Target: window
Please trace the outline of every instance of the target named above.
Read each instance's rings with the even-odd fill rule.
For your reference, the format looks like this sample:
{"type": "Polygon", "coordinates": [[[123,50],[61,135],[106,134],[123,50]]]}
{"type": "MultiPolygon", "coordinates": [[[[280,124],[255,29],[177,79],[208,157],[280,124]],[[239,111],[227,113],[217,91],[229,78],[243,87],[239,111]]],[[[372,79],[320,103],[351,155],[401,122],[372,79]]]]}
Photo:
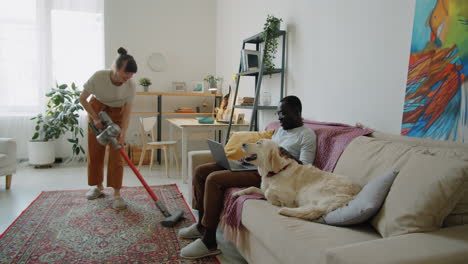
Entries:
{"type": "Polygon", "coordinates": [[[103,18],[102,14],[60,10],[53,10],[51,19],[52,37],[52,52],[53,80],[55,80],[60,84],[65,83],[70,84],[74,81],[80,88],[87,81],[96,70],[103,69],[104,62],[103,18]]]}
{"type": "Polygon", "coordinates": [[[104,67],[103,1],[84,1],[54,0],[41,1],[33,0],[14,0],[2,5],[0,17],[0,115],[34,115],[44,109],[45,93],[57,82],[70,84],[74,82],[80,87],[96,71],[104,67]]]}
{"type": "Polygon", "coordinates": [[[36,80],[39,78],[38,63],[38,46],[36,14],[35,9],[36,9],[35,0],[20,0],[16,1],[11,1],[7,4],[2,6],[2,12],[0,12],[0,91],[2,96],[0,96],[0,114],[6,111],[19,113],[24,112],[30,112],[38,109],[39,93],[36,80]]]}

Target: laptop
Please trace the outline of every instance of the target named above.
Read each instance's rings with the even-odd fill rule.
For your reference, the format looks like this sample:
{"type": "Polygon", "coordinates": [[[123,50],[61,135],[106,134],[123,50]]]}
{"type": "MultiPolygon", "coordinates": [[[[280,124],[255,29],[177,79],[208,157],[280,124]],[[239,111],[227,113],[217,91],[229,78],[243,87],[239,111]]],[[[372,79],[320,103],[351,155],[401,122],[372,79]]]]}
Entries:
{"type": "Polygon", "coordinates": [[[211,153],[217,164],[228,170],[233,171],[248,171],[257,170],[257,167],[253,165],[245,165],[240,162],[236,160],[228,160],[225,152],[224,149],[223,145],[215,141],[208,139],[207,142],[210,149],[211,153]]]}

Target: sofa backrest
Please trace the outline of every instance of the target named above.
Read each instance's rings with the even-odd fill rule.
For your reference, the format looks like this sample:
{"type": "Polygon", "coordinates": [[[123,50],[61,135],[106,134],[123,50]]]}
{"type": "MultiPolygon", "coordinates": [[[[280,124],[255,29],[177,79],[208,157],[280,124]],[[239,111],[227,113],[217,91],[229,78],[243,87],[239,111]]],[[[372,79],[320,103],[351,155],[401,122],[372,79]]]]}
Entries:
{"type": "MultiPolygon", "coordinates": [[[[337,162],[334,172],[340,174],[350,177],[353,182],[362,186],[375,177],[382,175],[393,169],[399,170],[406,162],[412,153],[416,153],[453,159],[458,159],[468,161],[468,144],[441,141],[403,136],[391,135],[379,132],[375,132],[368,136],[363,136],[355,138],[346,148],[337,162]]],[[[468,224],[468,189],[464,189],[464,194],[450,215],[445,220],[444,225],[448,226],[462,224],[468,224]]]]}
{"type": "MultiPolygon", "coordinates": [[[[316,153],[313,165],[324,171],[333,171],[340,156],[348,144],[355,138],[359,136],[371,134],[374,131],[366,128],[352,126],[345,124],[313,121],[309,120],[303,120],[304,126],[314,131],[317,138],[316,153]]],[[[271,122],[265,129],[276,129],[280,126],[279,122],[271,122]]]]}

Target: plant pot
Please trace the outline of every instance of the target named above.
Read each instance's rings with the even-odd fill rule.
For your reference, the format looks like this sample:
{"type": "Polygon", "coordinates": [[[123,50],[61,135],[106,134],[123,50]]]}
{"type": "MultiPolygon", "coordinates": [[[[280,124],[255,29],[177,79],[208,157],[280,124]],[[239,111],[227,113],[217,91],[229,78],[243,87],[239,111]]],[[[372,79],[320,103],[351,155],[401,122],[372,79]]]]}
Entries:
{"type": "Polygon", "coordinates": [[[149,88],[149,86],[143,86],[143,88],[144,92],[148,92],[149,88]]]}
{"type": "Polygon", "coordinates": [[[36,166],[40,166],[49,165],[53,164],[55,160],[55,141],[28,141],[28,154],[29,164],[36,166]]]}

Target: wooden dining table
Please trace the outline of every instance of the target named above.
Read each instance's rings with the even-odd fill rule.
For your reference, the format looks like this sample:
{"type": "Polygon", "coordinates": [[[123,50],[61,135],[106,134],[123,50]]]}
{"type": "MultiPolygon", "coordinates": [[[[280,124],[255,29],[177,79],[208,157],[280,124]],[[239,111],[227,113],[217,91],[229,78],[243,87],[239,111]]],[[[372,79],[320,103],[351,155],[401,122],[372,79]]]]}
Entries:
{"type": "MultiPolygon", "coordinates": [[[[181,169],[182,179],[184,183],[187,183],[188,173],[187,163],[188,157],[188,150],[187,146],[189,137],[190,134],[194,132],[207,132],[214,131],[212,132],[220,131],[220,135],[219,142],[225,138],[225,134],[229,126],[229,123],[223,123],[215,121],[213,124],[209,124],[199,123],[197,119],[193,118],[169,118],[164,120],[166,120],[170,123],[169,130],[169,136],[170,140],[174,140],[174,129],[180,129],[181,133],[181,151],[182,167],[181,169]]],[[[233,124],[231,129],[235,131],[244,130],[248,130],[249,124],[233,124]]]]}

